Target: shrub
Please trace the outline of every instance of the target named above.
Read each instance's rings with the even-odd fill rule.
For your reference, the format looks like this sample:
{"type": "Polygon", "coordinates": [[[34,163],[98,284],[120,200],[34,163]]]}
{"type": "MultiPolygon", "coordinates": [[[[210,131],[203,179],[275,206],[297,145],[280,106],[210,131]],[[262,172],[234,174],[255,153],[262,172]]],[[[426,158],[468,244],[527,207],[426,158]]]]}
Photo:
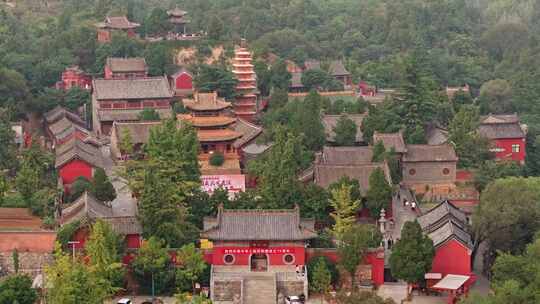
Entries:
{"type": "Polygon", "coordinates": [[[339,273],[335,264],[325,256],[319,256],[311,259],[309,261],[307,265],[308,269],[308,281],[312,283],[313,277],[313,271],[318,262],[321,261],[324,263],[331,274],[331,283],[332,285],[336,285],[339,279],[339,273]]]}
{"type": "Polygon", "coordinates": [[[224,155],[220,152],[214,152],[211,156],[209,160],[210,165],[215,166],[222,166],[225,160],[224,155]]]}

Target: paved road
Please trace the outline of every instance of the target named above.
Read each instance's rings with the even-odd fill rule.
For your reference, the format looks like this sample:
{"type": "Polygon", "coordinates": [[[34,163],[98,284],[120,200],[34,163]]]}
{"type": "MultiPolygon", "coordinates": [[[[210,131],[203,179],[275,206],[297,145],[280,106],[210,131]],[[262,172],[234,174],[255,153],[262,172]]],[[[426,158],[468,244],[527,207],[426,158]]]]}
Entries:
{"type": "Polygon", "coordinates": [[[413,201],[414,199],[410,191],[400,188],[399,192],[399,200],[397,194],[394,196],[392,201],[393,207],[394,228],[392,232],[392,237],[395,242],[400,238],[402,228],[404,224],[408,221],[414,221],[419,214],[411,210],[410,206],[403,206],[403,199],[405,198],[409,201],[413,201]]]}

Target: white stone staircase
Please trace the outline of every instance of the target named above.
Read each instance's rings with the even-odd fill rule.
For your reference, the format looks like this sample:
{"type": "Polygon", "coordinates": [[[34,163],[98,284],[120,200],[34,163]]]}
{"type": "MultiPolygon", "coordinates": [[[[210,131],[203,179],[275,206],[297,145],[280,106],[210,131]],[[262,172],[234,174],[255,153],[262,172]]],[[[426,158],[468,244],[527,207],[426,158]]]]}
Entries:
{"type": "Polygon", "coordinates": [[[275,273],[251,273],[244,276],[243,297],[243,304],[276,304],[276,299],[277,295],[276,292],[277,288],[275,273]]]}

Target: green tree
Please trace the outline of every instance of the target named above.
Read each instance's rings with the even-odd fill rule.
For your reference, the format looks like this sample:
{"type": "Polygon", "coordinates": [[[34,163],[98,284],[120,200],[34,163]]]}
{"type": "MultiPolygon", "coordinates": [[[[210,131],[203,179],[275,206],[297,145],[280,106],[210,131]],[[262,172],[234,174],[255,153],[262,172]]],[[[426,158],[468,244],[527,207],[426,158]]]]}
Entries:
{"type": "Polygon", "coordinates": [[[236,88],[237,80],[232,72],[223,67],[202,64],[196,70],[194,81],[195,87],[200,92],[212,92],[217,91],[219,96],[229,99],[233,99],[236,94],[236,88]]]}
{"type": "Polygon", "coordinates": [[[225,35],[226,31],[225,23],[216,15],[211,15],[209,19],[207,27],[207,34],[209,39],[216,41],[220,41],[224,38],[223,36],[225,35]]]}
{"type": "MultiPolygon", "coordinates": [[[[148,44],[144,52],[144,57],[148,65],[148,71],[150,75],[157,76],[161,76],[171,71],[173,67],[173,56],[171,51],[166,45],[161,43],[157,44],[151,43],[153,44],[148,44]]],[[[169,23],[168,21],[165,22],[169,23]]]]}
{"type": "MultiPolygon", "coordinates": [[[[164,240],[166,244],[172,247],[176,247],[194,240],[194,235],[195,229],[191,224],[187,222],[187,209],[185,205],[185,198],[178,195],[174,185],[167,179],[163,177],[154,169],[150,169],[145,172],[144,187],[139,204],[139,217],[143,230],[143,235],[145,238],[154,237],[164,240]]],[[[187,195],[185,193],[180,195],[187,195]]]]}
{"type": "Polygon", "coordinates": [[[47,289],[46,298],[49,303],[81,304],[102,304],[104,300],[111,295],[108,290],[102,289],[99,283],[100,279],[92,274],[83,263],[77,260],[72,259],[70,255],[62,252],[58,243],[55,249],[55,258],[53,263],[45,268],[45,273],[46,277],[44,281],[52,287],[47,289]]]}
{"type": "Polygon", "coordinates": [[[301,138],[289,132],[284,127],[276,127],[273,145],[263,158],[257,160],[249,164],[249,170],[258,177],[258,185],[257,189],[262,198],[265,207],[272,209],[287,208],[292,208],[298,201],[300,193],[299,189],[300,185],[296,175],[300,170],[300,163],[299,156],[303,154],[302,147],[301,138]]]}
{"type": "Polygon", "coordinates": [[[200,251],[198,251],[194,244],[188,244],[181,247],[177,254],[177,260],[180,265],[178,267],[176,273],[176,284],[178,288],[182,291],[192,291],[196,282],[197,282],[205,270],[207,266],[202,255],[200,251]]]}
{"type": "Polygon", "coordinates": [[[377,218],[379,215],[382,208],[386,208],[390,204],[392,196],[392,189],[387,180],[386,176],[382,168],[376,168],[371,174],[369,178],[369,188],[366,193],[366,206],[369,210],[372,217],[377,218]]]}
{"type": "Polygon", "coordinates": [[[312,69],[307,71],[302,74],[301,81],[304,87],[308,90],[318,90],[333,91],[342,90],[343,86],[340,82],[335,79],[325,71],[318,69],[312,69]]]}
{"type": "Polygon", "coordinates": [[[351,285],[354,291],[357,289],[355,275],[358,267],[363,260],[366,253],[369,248],[378,247],[380,244],[382,237],[378,229],[374,225],[364,224],[356,224],[346,231],[338,241],[338,254],[340,258],[339,262],[339,266],[351,276],[351,285]]]}
{"type": "Polygon", "coordinates": [[[121,151],[121,153],[127,156],[128,158],[134,152],[134,148],[133,141],[130,130],[127,128],[123,129],[120,135],[120,142],[119,147],[121,151]]]}
{"type": "Polygon", "coordinates": [[[397,241],[393,248],[389,263],[391,267],[392,275],[397,278],[405,281],[409,284],[416,283],[424,279],[425,273],[430,271],[435,251],[432,240],[427,236],[423,235],[420,225],[416,222],[406,222],[402,229],[401,235],[401,239],[397,241]]]}
{"type": "Polygon", "coordinates": [[[12,256],[13,264],[15,273],[17,274],[19,271],[19,265],[20,267],[19,260],[19,254],[17,249],[15,249],[14,251],[13,249],[12,256]]]}
{"type": "Polygon", "coordinates": [[[7,110],[0,109],[0,170],[9,169],[15,167],[16,161],[16,157],[15,134],[11,128],[10,119],[7,110]]]}
{"type": "Polygon", "coordinates": [[[333,219],[335,223],[332,229],[333,234],[336,238],[341,239],[344,233],[351,229],[351,227],[355,224],[356,220],[356,214],[360,206],[360,202],[357,200],[353,200],[351,196],[352,190],[352,186],[344,184],[342,184],[340,188],[331,191],[332,200],[331,198],[330,203],[334,210],[330,215],[333,219]]]}
{"type": "Polygon", "coordinates": [[[488,148],[489,143],[487,139],[481,137],[477,131],[479,124],[479,115],[478,108],[474,106],[462,106],[461,108],[449,125],[449,142],[453,143],[456,151],[459,158],[458,163],[460,167],[464,167],[466,168],[478,165],[489,158],[490,156],[488,148]]]}
{"type": "Polygon", "coordinates": [[[376,292],[370,291],[354,291],[350,293],[343,291],[338,293],[336,299],[338,304],[396,304],[391,298],[384,299],[378,296],[376,292]]]}
{"type": "Polygon", "coordinates": [[[26,275],[13,275],[6,278],[0,282],[0,304],[11,304],[15,303],[22,304],[32,304],[36,302],[38,298],[38,295],[36,290],[32,288],[32,282],[31,278],[26,275]]]}
{"type": "Polygon", "coordinates": [[[79,177],[72,183],[68,200],[70,202],[72,202],[79,198],[85,191],[91,192],[92,184],[91,182],[86,179],[87,178],[80,176],[82,177],[79,177]]]}
{"type": "Polygon", "coordinates": [[[473,214],[472,221],[472,226],[475,238],[475,247],[484,242],[487,251],[484,255],[484,266],[486,271],[490,269],[499,251],[514,254],[521,254],[525,249],[526,245],[534,239],[534,233],[540,230],[540,205],[537,198],[540,194],[540,178],[533,178],[508,177],[496,180],[487,186],[481,195],[479,204],[473,214]]]}
{"type": "Polygon", "coordinates": [[[144,121],[159,121],[160,119],[159,113],[154,109],[152,108],[144,108],[138,115],[139,120],[144,121]]]}
{"type": "Polygon", "coordinates": [[[148,241],[144,242],[132,264],[133,269],[139,280],[147,288],[149,283],[152,295],[158,294],[171,288],[171,286],[174,281],[174,275],[172,268],[170,256],[168,250],[160,240],[152,236],[148,241]]]}
{"type": "Polygon", "coordinates": [[[71,88],[65,93],[64,98],[62,105],[69,110],[73,112],[77,112],[80,107],[90,102],[91,98],[89,90],[84,89],[77,86],[71,88]]]}
{"type": "Polygon", "coordinates": [[[0,107],[10,107],[14,109],[19,106],[18,110],[23,105],[23,101],[25,101],[29,94],[29,89],[26,83],[26,81],[23,75],[16,71],[2,67],[0,70],[0,96],[3,96],[2,101],[0,103],[0,107]]]}
{"type": "Polygon", "coordinates": [[[292,115],[293,122],[292,127],[294,131],[303,136],[303,140],[307,148],[312,151],[319,151],[324,145],[326,141],[326,137],[320,114],[321,116],[321,97],[316,91],[311,91],[309,94],[299,106],[297,111],[292,115]]]}
{"type": "Polygon", "coordinates": [[[351,195],[351,199],[360,201],[362,199],[362,195],[359,183],[360,182],[356,179],[352,179],[348,176],[342,176],[339,180],[333,183],[328,187],[328,191],[331,193],[332,191],[341,189],[343,185],[350,186],[351,195]]]}
{"type": "Polygon", "coordinates": [[[262,96],[266,96],[270,95],[272,75],[270,70],[267,64],[263,61],[258,60],[254,64],[254,70],[257,76],[257,87],[259,90],[262,96]]]}
{"type": "Polygon", "coordinates": [[[335,141],[338,146],[353,146],[356,142],[357,130],[357,126],[353,120],[349,119],[346,115],[342,115],[338,120],[333,130],[335,133],[335,141]]]}
{"type": "Polygon", "coordinates": [[[166,10],[159,7],[155,7],[151,12],[149,16],[145,19],[144,24],[144,30],[147,35],[157,35],[155,34],[161,35],[166,33],[172,29],[172,25],[169,21],[169,17],[166,10]]]}
{"type": "Polygon", "coordinates": [[[518,177],[523,175],[523,169],[520,165],[515,162],[511,161],[501,162],[494,160],[490,160],[482,163],[479,169],[475,172],[474,177],[474,184],[477,190],[481,192],[485,189],[487,185],[497,179],[508,177],[518,177]]]}
{"type": "Polygon", "coordinates": [[[96,168],[94,174],[92,182],[91,191],[95,198],[99,200],[104,202],[108,202],[113,201],[116,197],[116,191],[105,172],[102,168],[96,168]]]}
{"type": "Polygon", "coordinates": [[[271,86],[275,89],[284,90],[288,90],[292,76],[287,69],[287,63],[280,59],[273,64],[270,68],[271,80],[271,86]]]}
{"type": "Polygon", "coordinates": [[[124,271],[121,260],[119,247],[122,243],[121,239],[113,230],[110,224],[98,219],[92,226],[91,230],[85,249],[88,256],[88,268],[99,279],[97,282],[103,290],[106,290],[108,294],[113,294],[120,289],[123,283],[124,271]]]}
{"type": "Polygon", "coordinates": [[[381,162],[384,160],[386,151],[385,147],[382,141],[377,141],[374,145],[372,154],[373,154],[372,158],[372,162],[381,162]]]}
{"type": "Polygon", "coordinates": [[[484,83],[480,89],[480,94],[478,102],[480,105],[480,110],[484,113],[495,113],[497,114],[510,113],[514,112],[513,107],[511,101],[512,93],[512,89],[511,84],[507,81],[503,79],[495,79],[484,83]]]}
{"type": "Polygon", "coordinates": [[[322,260],[318,260],[318,261],[314,268],[311,282],[310,287],[312,287],[313,291],[323,294],[323,298],[320,299],[322,304],[324,300],[324,296],[330,289],[331,279],[331,275],[329,270],[326,265],[322,260]]]}
{"type": "Polygon", "coordinates": [[[36,185],[40,185],[40,173],[37,169],[27,162],[23,162],[22,166],[17,173],[16,180],[15,179],[17,189],[22,196],[24,200],[28,202],[32,196],[36,188],[36,185]]]}

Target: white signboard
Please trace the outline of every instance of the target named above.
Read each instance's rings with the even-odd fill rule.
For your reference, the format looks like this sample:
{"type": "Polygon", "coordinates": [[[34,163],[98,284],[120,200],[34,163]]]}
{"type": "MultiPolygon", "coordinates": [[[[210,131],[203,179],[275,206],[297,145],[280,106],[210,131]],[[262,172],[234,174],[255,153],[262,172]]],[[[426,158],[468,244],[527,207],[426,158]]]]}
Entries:
{"type": "Polygon", "coordinates": [[[230,175],[205,175],[201,176],[202,186],[203,190],[208,193],[213,193],[217,189],[221,188],[227,190],[231,194],[229,195],[245,191],[246,185],[246,180],[245,175],[239,174],[232,174],[230,175]]]}

